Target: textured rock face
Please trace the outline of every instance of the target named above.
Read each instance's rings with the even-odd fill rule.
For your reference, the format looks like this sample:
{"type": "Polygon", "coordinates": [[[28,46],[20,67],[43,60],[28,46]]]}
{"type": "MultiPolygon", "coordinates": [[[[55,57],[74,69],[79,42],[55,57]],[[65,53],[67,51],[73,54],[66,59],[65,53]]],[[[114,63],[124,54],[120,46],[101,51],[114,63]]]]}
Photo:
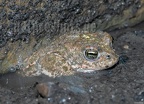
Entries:
{"type": "Polygon", "coordinates": [[[85,30],[87,29],[91,31],[110,29],[120,28],[130,26],[132,26],[143,21],[144,17],[144,0],[68,0],[70,1],[64,0],[17,0],[0,0],[0,36],[1,34],[0,41],[0,47],[4,46],[8,40],[15,41],[19,39],[28,42],[29,40],[30,35],[34,35],[37,39],[42,36],[47,35],[48,37],[52,37],[57,34],[64,33],[65,31],[69,31],[69,29],[81,29],[85,30]]]}

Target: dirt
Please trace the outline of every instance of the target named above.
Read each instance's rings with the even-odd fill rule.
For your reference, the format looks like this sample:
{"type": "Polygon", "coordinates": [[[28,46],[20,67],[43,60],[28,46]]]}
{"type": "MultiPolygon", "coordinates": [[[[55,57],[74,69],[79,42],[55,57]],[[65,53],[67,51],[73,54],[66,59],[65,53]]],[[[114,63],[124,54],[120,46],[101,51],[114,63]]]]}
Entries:
{"type": "Polygon", "coordinates": [[[11,73],[0,75],[0,104],[139,104],[143,104],[144,102],[144,57],[144,27],[144,22],[133,27],[123,29],[119,29],[111,31],[106,30],[114,37],[113,46],[117,53],[120,57],[119,59],[119,63],[112,68],[102,71],[97,71],[94,73],[86,73],[88,74],[81,73],[71,76],[65,76],[61,77],[53,78],[43,75],[35,77],[23,77],[18,75],[14,73],[11,73]],[[37,96],[35,85],[36,82],[41,83],[51,83],[51,93],[49,97],[43,98],[41,96],[37,96]]]}

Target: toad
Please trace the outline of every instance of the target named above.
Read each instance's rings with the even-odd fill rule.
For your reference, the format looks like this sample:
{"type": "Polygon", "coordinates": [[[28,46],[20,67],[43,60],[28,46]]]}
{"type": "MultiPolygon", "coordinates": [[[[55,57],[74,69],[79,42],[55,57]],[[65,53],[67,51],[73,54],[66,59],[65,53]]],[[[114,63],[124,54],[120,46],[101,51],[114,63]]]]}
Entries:
{"type": "Polygon", "coordinates": [[[27,76],[33,76],[43,74],[53,77],[65,75],[70,75],[76,73],[74,72],[78,72],[89,73],[98,70],[102,70],[110,68],[118,62],[118,56],[112,46],[112,38],[109,34],[105,32],[100,31],[98,32],[92,33],[86,32],[76,33],[69,33],[55,37],[51,42],[47,42],[49,41],[45,39],[41,40],[46,43],[45,45],[39,44],[37,49],[34,50],[36,51],[31,50],[35,48],[33,47],[37,45],[30,45],[35,43],[33,41],[32,43],[22,48],[15,48],[8,52],[7,57],[2,63],[2,67],[6,69],[13,70],[19,69],[21,70],[17,73],[22,73],[27,76]],[[13,51],[13,54],[9,54],[12,53],[13,51]]]}

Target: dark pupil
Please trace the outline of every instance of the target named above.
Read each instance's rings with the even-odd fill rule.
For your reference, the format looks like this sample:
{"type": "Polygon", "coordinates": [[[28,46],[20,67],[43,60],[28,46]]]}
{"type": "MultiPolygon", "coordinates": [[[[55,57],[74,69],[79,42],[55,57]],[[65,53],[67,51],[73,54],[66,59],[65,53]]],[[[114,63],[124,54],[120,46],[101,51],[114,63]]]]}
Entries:
{"type": "Polygon", "coordinates": [[[96,59],[98,55],[98,51],[89,49],[85,51],[85,54],[86,58],[91,59],[89,60],[93,60],[96,59]]]}

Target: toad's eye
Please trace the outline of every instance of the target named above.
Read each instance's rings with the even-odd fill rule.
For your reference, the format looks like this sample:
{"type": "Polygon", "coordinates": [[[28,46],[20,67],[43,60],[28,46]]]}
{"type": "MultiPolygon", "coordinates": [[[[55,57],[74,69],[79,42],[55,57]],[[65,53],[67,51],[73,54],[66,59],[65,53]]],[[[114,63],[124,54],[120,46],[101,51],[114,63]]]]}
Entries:
{"type": "Polygon", "coordinates": [[[98,51],[93,49],[86,49],[84,52],[84,54],[85,58],[91,61],[95,60],[98,56],[98,51]]]}

